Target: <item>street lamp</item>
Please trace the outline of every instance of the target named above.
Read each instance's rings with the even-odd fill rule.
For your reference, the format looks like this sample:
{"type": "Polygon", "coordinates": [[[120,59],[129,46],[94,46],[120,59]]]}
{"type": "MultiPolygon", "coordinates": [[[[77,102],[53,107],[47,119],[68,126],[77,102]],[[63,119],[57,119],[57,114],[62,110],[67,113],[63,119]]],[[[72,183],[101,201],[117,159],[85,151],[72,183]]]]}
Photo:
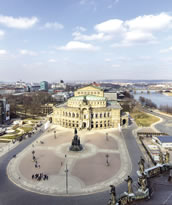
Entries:
{"type": "Polygon", "coordinates": [[[54,137],[56,140],[56,131],[54,131],[54,137]]]}
{"type": "Polygon", "coordinates": [[[106,165],[109,166],[110,165],[109,162],[108,157],[109,159],[109,154],[107,154],[105,155],[106,159],[106,165]]]}
{"type": "Polygon", "coordinates": [[[68,173],[69,171],[67,167],[67,155],[65,155],[66,161],[66,167],[65,171],[66,175],[66,194],[68,194],[68,173]]]}
{"type": "Polygon", "coordinates": [[[110,140],[108,138],[108,133],[106,133],[106,141],[110,140]]]}

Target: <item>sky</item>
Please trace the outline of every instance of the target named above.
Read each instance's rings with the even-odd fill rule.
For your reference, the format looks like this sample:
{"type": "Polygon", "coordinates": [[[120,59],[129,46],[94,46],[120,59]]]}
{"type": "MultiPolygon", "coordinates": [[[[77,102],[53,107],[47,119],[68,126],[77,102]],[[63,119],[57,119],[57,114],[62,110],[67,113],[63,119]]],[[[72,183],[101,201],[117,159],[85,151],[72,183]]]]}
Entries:
{"type": "Polygon", "coordinates": [[[50,82],[58,82],[61,78],[65,81],[86,80],[127,79],[133,79],[140,80],[144,79],[155,80],[161,79],[172,80],[172,0],[0,0],[0,81],[13,81],[21,80],[27,82],[39,82],[43,80],[50,82]]]}

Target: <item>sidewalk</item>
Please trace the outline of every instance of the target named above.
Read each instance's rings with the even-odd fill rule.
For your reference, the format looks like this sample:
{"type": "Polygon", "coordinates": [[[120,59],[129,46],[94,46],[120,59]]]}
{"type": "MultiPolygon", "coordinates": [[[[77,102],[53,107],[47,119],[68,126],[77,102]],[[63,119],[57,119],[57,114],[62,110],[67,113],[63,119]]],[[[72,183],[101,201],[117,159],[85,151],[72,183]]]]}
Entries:
{"type": "Polygon", "coordinates": [[[15,148],[15,147],[19,145],[20,142],[18,141],[17,140],[14,144],[11,140],[11,142],[9,142],[2,147],[0,147],[0,157],[1,157],[11,150],[15,148]]]}

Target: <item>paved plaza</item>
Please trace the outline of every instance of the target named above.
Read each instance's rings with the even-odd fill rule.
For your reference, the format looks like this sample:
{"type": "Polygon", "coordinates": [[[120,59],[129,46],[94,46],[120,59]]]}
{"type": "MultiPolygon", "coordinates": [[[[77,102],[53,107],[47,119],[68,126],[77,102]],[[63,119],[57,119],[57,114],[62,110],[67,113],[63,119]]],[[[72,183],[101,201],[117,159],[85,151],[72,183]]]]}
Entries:
{"type": "Polygon", "coordinates": [[[84,148],[81,152],[73,152],[68,150],[74,135],[74,130],[52,125],[49,130],[42,134],[41,137],[24,150],[10,161],[7,170],[8,175],[11,181],[17,185],[27,190],[43,194],[54,195],[65,195],[67,190],[69,195],[76,195],[93,193],[109,189],[109,185],[112,184],[119,185],[130,173],[132,168],[126,145],[122,135],[117,129],[110,129],[94,131],[79,131],[78,135],[84,148]],[[48,180],[42,180],[32,179],[32,175],[39,174],[41,173],[48,175],[48,180]],[[66,166],[68,171],[68,184],[66,188],[66,166]],[[35,162],[33,159],[33,150],[37,163],[37,167],[35,167],[35,162]],[[108,159],[109,165],[107,162],[108,159]]]}

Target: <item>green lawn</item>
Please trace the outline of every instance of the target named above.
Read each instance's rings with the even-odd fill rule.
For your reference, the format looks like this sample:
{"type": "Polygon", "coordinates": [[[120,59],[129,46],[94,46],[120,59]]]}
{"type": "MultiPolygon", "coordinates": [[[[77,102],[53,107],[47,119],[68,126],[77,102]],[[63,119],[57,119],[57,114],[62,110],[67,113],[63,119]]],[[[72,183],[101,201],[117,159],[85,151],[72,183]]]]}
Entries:
{"type": "Polygon", "coordinates": [[[152,125],[154,123],[160,120],[159,119],[159,118],[156,117],[143,112],[141,112],[137,110],[137,111],[130,113],[131,116],[135,121],[138,126],[148,127],[152,125]]]}
{"type": "Polygon", "coordinates": [[[24,126],[26,127],[22,127],[20,128],[24,130],[24,132],[28,132],[32,131],[33,128],[30,126],[24,126]]]}
{"type": "Polygon", "coordinates": [[[0,139],[0,143],[7,143],[11,141],[12,140],[6,140],[0,139]]]}
{"type": "Polygon", "coordinates": [[[0,140],[3,139],[1,140],[6,139],[15,139],[20,136],[22,136],[20,134],[16,134],[14,135],[2,136],[0,139],[0,140]]]}

